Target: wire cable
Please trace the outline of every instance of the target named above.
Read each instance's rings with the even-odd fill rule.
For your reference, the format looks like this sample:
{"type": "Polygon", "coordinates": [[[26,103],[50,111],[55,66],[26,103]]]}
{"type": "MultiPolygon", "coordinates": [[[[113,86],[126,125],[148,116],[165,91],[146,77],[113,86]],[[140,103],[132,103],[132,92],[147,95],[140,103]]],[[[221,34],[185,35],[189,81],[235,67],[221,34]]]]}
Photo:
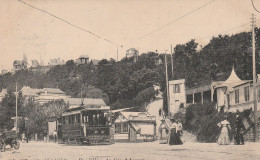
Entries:
{"type": "Polygon", "coordinates": [[[140,37],[135,40],[128,43],[129,44],[135,43],[136,42],[156,32],[176,22],[189,15],[199,10],[204,7],[208,6],[210,4],[216,0],[213,0],[193,10],[178,18],[158,28],[154,30],[153,31],[146,34],[140,37]]]}
{"type": "Polygon", "coordinates": [[[260,11],[256,9],[255,4],[254,6],[254,2],[255,1],[251,0],[252,4],[252,5],[256,12],[257,11],[259,14],[260,12],[260,11]]]}
{"type": "Polygon", "coordinates": [[[17,1],[22,3],[30,7],[42,12],[51,16],[71,26],[78,29],[88,33],[100,39],[102,39],[107,42],[118,46],[120,45],[121,47],[122,45],[115,43],[114,42],[109,40],[94,33],[90,31],[76,25],[71,23],[71,22],[68,21],[53,14],[44,10],[34,6],[21,0],[17,0],[17,1]]]}

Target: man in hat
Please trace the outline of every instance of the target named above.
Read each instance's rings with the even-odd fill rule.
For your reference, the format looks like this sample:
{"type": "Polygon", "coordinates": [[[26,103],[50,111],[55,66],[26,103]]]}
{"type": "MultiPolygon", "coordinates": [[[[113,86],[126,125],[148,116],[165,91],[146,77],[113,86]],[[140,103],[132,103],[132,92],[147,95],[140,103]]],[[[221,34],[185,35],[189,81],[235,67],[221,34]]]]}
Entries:
{"type": "Polygon", "coordinates": [[[245,126],[244,125],[241,117],[239,113],[236,114],[235,127],[235,136],[234,134],[235,144],[238,145],[244,145],[244,140],[242,131],[246,130],[245,129],[245,126]]]}

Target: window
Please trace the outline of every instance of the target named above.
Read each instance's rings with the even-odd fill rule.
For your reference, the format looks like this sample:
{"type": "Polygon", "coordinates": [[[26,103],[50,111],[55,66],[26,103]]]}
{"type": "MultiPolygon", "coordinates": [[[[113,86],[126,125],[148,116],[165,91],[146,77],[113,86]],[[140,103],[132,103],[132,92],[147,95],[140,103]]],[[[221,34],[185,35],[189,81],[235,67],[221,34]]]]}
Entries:
{"type": "Polygon", "coordinates": [[[237,90],[239,89],[235,90],[235,103],[239,103],[239,90],[237,90]]]}
{"type": "Polygon", "coordinates": [[[249,86],[245,87],[244,88],[244,97],[246,102],[249,101],[249,86]]]}
{"type": "Polygon", "coordinates": [[[121,133],[121,124],[119,123],[115,123],[115,133],[121,133]]]}
{"type": "Polygon", "coordinates": [[[230,106],[230,94],[227,94],[227,105],[230,106]]]}
{"type": "Polygon", "coordinates": [[[128,124],[129,123],[125,122],[123,124],[123,132],[128,132],[128,124]]]}
{"type": "Polygon", "coordinates": [[[174,93],[180,93],[180,84],[175,84],[174,87],[174,93]]]}

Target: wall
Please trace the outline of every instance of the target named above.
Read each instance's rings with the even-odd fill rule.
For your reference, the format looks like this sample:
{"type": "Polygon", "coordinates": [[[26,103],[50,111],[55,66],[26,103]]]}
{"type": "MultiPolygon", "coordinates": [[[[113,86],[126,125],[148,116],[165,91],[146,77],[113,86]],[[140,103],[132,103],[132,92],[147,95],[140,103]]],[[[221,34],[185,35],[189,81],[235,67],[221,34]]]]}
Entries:
{"type": "Polygon", "coordinates": [[[185,80],[183,79],[179,80],[177,80],[169,81],[169,101],[170,105],[169,110],[172,115],[178,112],[180,104],[183,103],[185,107],[186,105],[186,97],[185,84],[185,80]],[[181,85],[180,86],[180,91],[179,93],[175,93],[174,90],[175,84],[181,85]]]}

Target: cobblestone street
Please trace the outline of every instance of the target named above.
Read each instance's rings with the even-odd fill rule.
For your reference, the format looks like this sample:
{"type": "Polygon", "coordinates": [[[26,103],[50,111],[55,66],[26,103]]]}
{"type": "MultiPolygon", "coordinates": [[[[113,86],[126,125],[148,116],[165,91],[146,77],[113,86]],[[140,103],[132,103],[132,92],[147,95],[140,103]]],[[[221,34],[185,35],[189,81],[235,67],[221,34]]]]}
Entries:
{"type": "Polygon", "coordinates": [[[62,144],[38,142],[22,143],[19,150],[9,149],[8,146],[6,152],[1,152],[0,159],[7,160],[26,160],[24,159],[33,160],[39,159],[42,160],[65,160],[63,159],[72,160],[130,160],[145,160],[156,159],[160,160],[173,159],[190,159],[194,160],[201,159],[210,160],[219,159],[223,160],[256,159],[260,159],[260,152],[256,149],[260,147],[260,143],[246,143],[243,147],[243,145],[236,146],[234,145],[220,146],[216,144],[212,143],[186,143],[180,146],[170,146],[166,144],[159,144],[157,140],[157,142],[137,143],[118,143],[111,145],[90,146],[74,145],[66,145],[62,144]]]}

